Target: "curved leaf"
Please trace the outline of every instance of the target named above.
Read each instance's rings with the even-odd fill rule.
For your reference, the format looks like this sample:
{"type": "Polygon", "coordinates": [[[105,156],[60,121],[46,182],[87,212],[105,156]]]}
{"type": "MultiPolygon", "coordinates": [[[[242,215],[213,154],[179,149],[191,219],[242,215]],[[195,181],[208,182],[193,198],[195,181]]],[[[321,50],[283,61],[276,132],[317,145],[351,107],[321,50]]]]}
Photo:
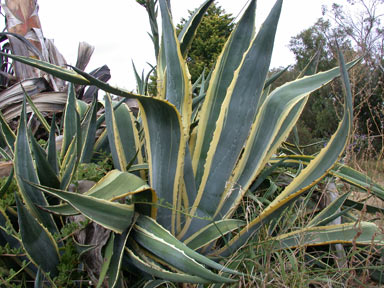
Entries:
{"type": "Polygon", "coordinates": [[[0,124],[3,134],[4,135],[8,145],[10,148],[12,152],[14,148],[15,139],[16,141],[16,136],[11,129],[5,119],[2,112],[0,110],[0,124]]]}
{"type": "MultiPolygon", "coordinates": [[[[83,195],[91,196],[92,197],[109,201],[112,201],[120,199],[147,191],[149,191],[153,196],[156,193],[148,186],[146,182],[139,177],[133,174],[128,173],[117,170],[112,170],[83,195]]],[[[46,210],[59,215],[71,215],[78,214],[78,211],[68,204],[59,204],[61,205],[41,207],[46,210]]]]}
{"type": "Polygon", "coordinates": [[[307,228],[287,234],[284,234],[272,239],[275,248],[280,249],[290,249],[302,246],[312,246],[321,245],[338,244],[336,243],[345,244],[370,245],[374,244],[379,245],[384,245],[384,236],[379,232],[379,228],[373,223],[365,222],[358,223],[360,224],[351,223],[336,225],[324,226],[307,228]]]}
{"type": "MultiPolygon", "coordinates": [[[[155,237],[160,239],[164,241],[169,245],[171,245],[180,250],[186,255],[199,262],[206,265],[211,268],[216,269],[227,273],[238,274],[242,274],[235,271],[227,268],[213,261],[198,253],[177,239],[165,229],[158,224],[152,219],[148,217],[144,216],[139,216],[136,222],[136,227],[140,227],[144,233],[149,233],[155,237]]],[[[208,226],[204,233],[211,230],[208,226]]],[[[234,225],[234,223],[227,223],[227,228],[230,224],[234,225]]],[[[221,226],[220,228],[224,228],[225,226],[218,224],[221,226]]],[[[237,221],[237,225],[242,221],[237,221]]],[[[220,229],[216,227],[216,231],[220,229]]],[[[150,250],[150,248],[146,248],[150,250]]]]}
{"type": "MultiPolygon", "coordinates": [[[[338,162],[329,172],[329,174],[339,178],[341,180],[346,182],[364,191],[368,191],[383,200],[384,200],[384,188],[380,185],[374,181],[368,176],[352,168],[338,162]]],[[[277,160],[281,158],[286,160],[284,160],[287,165],[292,165],[292,164],[296,166],[300,163],[307,165],[315,157],[311,156],[307,156],[291,155],[277,158],[272,160],[271,162],[275,162],[277,160]]]]}
{"type": "MultiPolygon", "coordinates": [[[[183,242],[188,245],[191,249],[196,250],[201,248],[209,244],[218,239],[231,232],[239,231],[246,224],[245,221],[234,219],[224,219],[226,220],[221,220],[208,225],[203,228],[194,234],[183,242]]],[[[233,273],[232,271],[227,273],[233,273]]]]}
{"type": "Polygon", "coordinates": [[[91,196],[75,193],[63,191],[47,187],[40,186],[32,183],[28,183],[32,186],[44,192],[57,197],[69,203],[74,208],[84,216],[107,229],[109,229],[120,234],[131,225],[132,219],[134,212],[134,205],[127,205],[96,198],[91,196]]]}
{"type": "Polygon", "coordinates": [[[90,85],[89,81],[77,73],[74,72],[56,65],[33,58],[22,56],[18,56],[10,54],[5,53],[0,51],[0,55],[4,56],[25,64],[35,67],[44,71],[59,78],[70,82],[75,84],[84,85],[90,85]]]}
{"type": "Polygon", "coordinates": [[[133,237],[139,244],[147,249],[161,259],[169,263],[173,266],[179,270],[188,274],[195,275],[208,280],[212,282],[221,282],[230,283],[237,282],[237,280],[229,279],[215,274],[203,266],[187,255],[181,250],[173,245],[160,238],[156,236],[150,232],[136,225],[135,224],[133,231],[133,237]]]}
{"type": "MultiPolygon", "coordinates": [[[[352,97],[349,85],[348,77],[342,55],[340,54],[340,67],[345,89],[345,93],[344,116],[337,130],[330,140],[327,146],[323,148],[316,158],[311,161],[307,167],[303,169],[299,175],[289,184],[281,194],[276,197],[266,209],[257,217],[252,221],[230,241],[228,246],[222,248],[218,253],[225,255],[237,249],[241,246],[265,223],[279,216],[282,211],[291,203],[296,200],[299,196],[320,181],[332,168],[342,154],[348,142],[352,130],[353,112],[352,97]]],[[[317,76],[311,76],[295,82],[306,81],[317,76]]],[[[323,76],[330,72],[326,72],[318,75],[323,76]]],[[[281,89],[285,87],[284,85],[281,89]]]]}
{"type": "Polygon", "coordinates": [[[208,9],[210,5],[215,1],[213,0],[206,0],[191,16],[189,20],[185,24],[182,30],[179,34],[178,37],[180,44],[180,48],[183,58],[185,59],[187,55],[190,46],[203,17],[205,13],[208,9]]]}
{"type": "Polygon", "coordinates": [[[198,283],[207,284],[211,282],[206,279],[200,277],[178,272],[179,273],[172,272],[167,270],[148,261],[146,261],[147,257],[136,246],[136,249],[126,247],[125,249],[128,253],[129,258],[133,265],[152,276],[174,282],[185,283],[198,283]]]}

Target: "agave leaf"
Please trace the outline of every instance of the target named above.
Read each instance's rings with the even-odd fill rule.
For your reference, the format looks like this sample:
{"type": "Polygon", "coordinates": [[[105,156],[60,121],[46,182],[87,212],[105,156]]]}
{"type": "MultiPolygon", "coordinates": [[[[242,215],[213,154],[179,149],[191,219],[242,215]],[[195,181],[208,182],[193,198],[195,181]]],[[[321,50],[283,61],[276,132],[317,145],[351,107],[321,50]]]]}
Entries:
{"type": "Polygon", "coordinates": [[[41,268],[44,272],[49,273],[53,277],[58,273],[57,266],[59,263],[60,259],[58,247],[54,239],[47,229],[34,218],[24,206],[18,196],[15,194],[18,213],[18,219],[20,230],[22,244],[28,256],[36,266],[41,268]]]}
{"type": "Polygon", "coordinates": [[[283,74],[288,70],[290,66],[287,66],[287,67],[276,73],[270,76],[266,81],[264,85],[264,89],[266,89],[278,79],[283,74]]]}
{"type": "Polygon", "coordinates": [[[113,253],[110,263],[108,271],[108,283],[110,288],[116,287],[118,283],[119,276],[121,267],[122,267],[122,262],[125,249],[124,249],[126,245],[128,237],[130,233],[130,228],[129,228],[121,234],[116,234],[114,238],[113,253]]]}
{"type": "Polygon", "coordinates": [[[95,151],[103,151],[107,153],[110,153],[110,149],[108,141],[108,134],[106,129],[104,129],[101,133],[100,135],[95,142],[93,149],[95,151]]]}
{"type": "Polygon", "coordinates": [[[344,194],[339,197],[328,206],[324,209],[311,220],[307,225],[307,227],[319,226],[323,226],[328,223],[323,222],[327,220],[329,224],[329,222],[336,218],[337,217],[333,217],[335,214],[339,212],[345,201],[351,193],[346,193],[344,194]],[[323,223],[323,225],[319,224],[323,223]]]}
{"type": "Polygon", "coordinates": [[[26,184],[24,180],[34,183],[39,183],[38,178],[32,157],[26,125],[26,108],[25,110],[26,102],[24,98],[22,108],[22,112],[20,117],[18,131],[15,146],[14,166],[16,179],[20,192],[29,211],[32,215],[52,233],[57,232],[57,228],[51,215],[37,208],[36,205],[43,206],[48,205],[47,201],[42,192],[26,184]]]}
{"type": "Polygon", "coordinates": [[[184,251],[176,247],[172,244],[161,238],[160,238],[149,231],[137,225],[135,225],[132,232],[132,236],[139,244],[164,261],[165,261],[179,270],[188,274],[195,275],[213,282],[219,282],[232,283],[237,281],[235,280],[226,278],[213,273],[202,265],[197,262],[192,258],[190,256],[186,255],[184,251]]]}
{"type": "Polygon", "coordinates": [[[195,199],[197,192],[193,170],[190,151],[188,145],[185,150],[184,161],[183,181],[181,183],[183,186],[180,188],[179,201],[176,202],[176,230],[173,234],[178,236],[179,240],[183,238],[182,228],[181,223],[185,223],[186,217],[190,209],[190,205],[193,203],[193,199],[195,199]],[[186,214],[185,211],[188,211],[186,214]]]}
{"type": "Polygon", "coordinates": [[[363,203],[351,200],[352,199],[346,199],[344,203],[344,206],[347,207],[362,211],[364,209],[366,212],[374,214],[377,213],[383,214],[384,212],[384,208],[377,207],[363,203]]]}
{"type": "MultiPolygon", "coordinates": [[[[139,216],[136,222],[136,227],[140,227],[140,229],[146,233],[149,233],[155,237],[161,239],[167,243],[182,251],[189,257],[211,268],[219,270],[227,273],[238,274],[242,274],[235,271],[231,270],[215,262],[196,252],[178,240],[171,234],[152,219],[146,216],[139,216]]],[[[237,229],[241,221],[234,221],[237,223],[229,223],[228,221],[226,226],[218,224],[216,227],[216,231],[221,228],[225,229],[232,225],[232,226],[237,224],[237,229]]],[[[211,227],[207,227],[203,233],[212,231],[211,227]]],[[[146,248],[150,250],[150,248],[146,248]]]]}
{"type": "Polygon", "coordinates": [[[157,67],[156,71],[157,79],[157,93],[156,97],[160,99],[165,99],[166,94],[165,91],[165,82],[166,82],[165,78],[166,60],[163,37],[161,37],[161,43],[159,53],[157,59],[157,67]]]}
{"type": "MultiPolygon", "coordinates": [[[[229,245],[221,249],[219,253],[225,255],[238,248],[242,245],[266,222],[279,216],[280,213],[303,193],[320,181],[332,168],[342,154],[348,142],[352,130],[353,112],[352,97],[350,89],[348,76],[342,55],[340,52],[340,67],[345,90],[344,116],[337,130],[330,140],[327,146],[321,150],[317,157],[311,161],[307,167],[303,169],[299,175],[289,184],[281,194],[277,196],[266,209],[257,217],[252,221],[238,234],[234,238],[230,240],[229,245]]],[[[295,82],[305,81],[315,78],[323,76],[330,72],[324,72],[295,82]]],[[[267,100],[263,105],[268,103],[267,100]]],[[[283,88],[288,86],[283,86],[283,88]]]]}
{"type": "Polygon", "coordinates": [[[368,191],[378,197],[382,200],[384,200],[384,188],[380,185],[374,182],[370,177],[347,166],[340,164],[334,167],[330,172],[333,176],[338,177],[342,180],[363,190],[368,191]]]}
{"type": "MultiPolygon", "coordinates": [[[[199,249],[207,245],[212,243],[216,240],[231,232],[239,231],[246,224],[245,221],[234,219],[225,219],[213,223],[206,226],[202,229],[197,232],[187,239],[183,241],[186,244],[192,249],[195,250],[199,249]]],[[[232,271],[228,273],[233,273],[232,271]]]]}
{"type": "MultiPolygon", "coordinates": [[[[121,141],[125,158],[131,162],[127,164],[131,164],[143,163],[143,159],[141,151],[141,146],[139,135],[135,125],[135,118],[133,114],[127,105],[124,103],[114,111],[115,118],[121,141]]],[[[130,165],[127,165],[127,170],[130,165]]]]}
{"type": "Polygon", "coordinates": [[[200,24],[205,13],[208,9],[210,5],[215,1],[213,0],[206,0],[191,16],[187,23],[186,22],[181,32],[179,33],[178,38],[179,39],[181,52],[184,59],[186,58],[188,51],[189,48],[196,34],[196,32],[200,24]]]}
{"type": "Polygon", "coordinates": [[[77,125],[75,119],[79,116],[77,112],[76,105],[76,100],[75,89],[74,84],[70,83],[68,87],[68,93],[67,102],[64,114],[64,125],[63,140],[61,150],[60,158],[63,159],[67,152],[69,147],[75,136],[77,132],[77,125]]]}
{"type": "Polygon", "coordinates": [[[41,279],[44,279],[41,271],[40,268],[39,268],[37,272],[36,277],[34,281],[34,288],[42,288],[43,286],[43,280],[41,279]]]}
{"type": "Polygon", "coordinates": [[[113,233],[111,233],[107,243],[104,248],[104,257],[103,262],[100,273],[98,282],[96,288],[100,288],[102,286],[111,262],[111,259],[113,255],[114,245],[115,234],[113,233]]]}
{"type": "Polygon", "coordinates": [[[6,152],[8,151],[6,151],[2,148],[0,146],[0,155],[7,161],[12,161],[12,159],[13,157],[6,152]]]}
{"type": "MultiPolygon", "coordinates": [[[[259,98],[262,92],[268,71],[272,54],[274,39],[282,5],[282,1],[278,0],[265,21],[256,37],[251,44],[234,75],[232,82],[228,89],[216,124],[216,128],[208,152],[201,183],[198,190],[198,195],[192,207],[191,214],[195,214],[195,210],[198,216],[205,216],[207,214],[212,217],[216,216],[218,207],[222,199],[226,197],[225,188],[236,164],[249,134],[257,110],[259,98]],[[203,215],[200,212],[204,211],[203,215]]],[[[190,218],[185,225],[187,229],[191,221],[194,222],[189,233],[194,233],[207,223],[196,218],[190,218]]]]}
{"type": "Polygon", "coordinates": [[[45,130],[48,132],[50,131],[50,126],[47,122],[44,117],[36,106],[31,98],[23,88],[23,90],[25,94],[26,100],[27,98],[28,103],[32,110],[35,114],[38,119],[42,124],[45,130]]]}
{"type": "MultiPolygon", "coordinates": [[[[105,113],[104,113],[97,119],[96,126],[98,128],[100,128],[101,124],[105,121],[105,113]]],[[[118,109],[126,100],[127,99],[122,99],[118,102],[113,104],[113,111],[117,111],[115,110],[118,109]]],[[[105,105],[104,101],[103,103],[102,101],[101,104],[105,105]]]]}
{"type": "Polygon", "coordinates": [[[370,245],[375,244],[380,245],[384,245],[384,238],[382,234],[378,233],[379,229],[374,223],[366,222],[357,223],[351,223],[335,225],[315,227],[305,228],[291,233],[280,235],[272,239],[275,249],[290,249],[302,246],[310,246],[336,244],[338,243],[345,244],[370,245]]]}
{"type": "Polygon", "coordinates": [[[145,99],[140,99],[140,105],[142,108],[142,118],[145,136],[147,143],[147,151],[150,175],[150,185],[156,192],[158,197],[167,207],[158,207],[158,222],[169,230],[175,232],[175,228],[176,212],[171,208],[179,206],[177,204],[179,197],[178,192],[183,171],[183,164],[186,145],[181,126],[180,116],[173,106],[160,101],[142,101],[145,99]]]}
{"type": "Polygon", "coordinates": [[[122,142],[120,138],[119,130],[117,125],[114,113],[112,109],[112,105],[110,97],[108,93],[105,97],[105,113],[108,137],[109,142],[112,155],[112,158],[114,163],[114,167],[122,171],[126,171],[127,163],[127,159],[126,159],[122,142]]]}
{"type": "MultiPolygon", "coordinates": [[[[146,182],[139,177],[133,174],[128,173],[117,170],[112,170],[105,176],[96,184],[89,190],[82,195],[91,196],[98,199],[104,199],[102,200],[112,201],[120,199],[147,191],[148,191],[153,195],[155,195],[154,191],[146,184],[146,182]]],[[[59,205],[42,207],[46,210],[56,214],[63,215],[73,215],[79,212],[68,204],[61,204],[59,205]]]]}
{"type": "Polygon", "coordinates": [[[55,172],[50,164],[47,159],[47,156],[45,152],[42,148],[37,142],[35,138],[34,138],[32,134],[30,138],[31,140],[31,146],[35,161],[36,165],[36,168],[40,183],[43,185],[48,186],[54,188],[59,188],[60,186],[60,182],[55,172]]]}
{"type": "Polygon", "coordinates": [[[32,58],[23,56],[18,56],[1,52],[0,51],[0,55],[4,56],[25,64],[35,67],[44,71],[50,74],[59,78],[75,84],[84,85],[89,85],[89,81],[80,75],[72,71],[50,63],[32,58]]]}
{"type": "Polygon", "coordinates": [[[191,106],[192,102],[191,93],[191,89],[187,73],[187,67],[180,50],[180,45],[176,35],[175,29],[173,25],[170,13],[168,9],[166,0],[159,0],[162,21],[163,33],[163,46],[166,62],[165,92],[166,91],[165,99],[172,103],[180,113],[185,132],[188,133],[189,129],[192,110],[191,106]]]}
{"type": "Polygon", "coordinates": [[[19,236],[14,228],[10,219],[6,212],[3,208],[0,208],[0,234],[9,245],[12,248],[19,248],[21,245],[21,239],[17,237],[19,237],[19,236]]]}
{"type": "Polygon", "coordinates": [[[11,150],[12,152],[14,148],[15,139],[16,141],[16,136],[11,129],[5,119],[2,112],[0,110],[0,123],[2,131],[2,133],[5,137],[7,144],[11,150]]]}
{"type": "MultiPolygon", "coordinates": [[[[290,113],[283,123],[276,137],[275,138],[274,142],[271,146],[271,150],[268,154],[274,153],[277,147],[281,145],[281,139],[285,139],[287,134],[287,127],[290,127],[290,122],[295,122],[298,120],[292,121],[295,114],[301,114],[306,104],[309,97],[309,94],[300,101],[295,106],[290,113]]],[[[305,76],[311,76],[316,73],[320,55],[320,53],[316,53],[311,59],[307,65],[297,78],[299,79],[305,76]]],[[[297,129],[296,124],[293,128],[294,134],[297,139],[297,143],[299,142],[297,133],[297,129]]],[[[355,64],[357,63],[351,62],[355,64]]],[[[350,67],[353,65],[349,66],[350,67]]]]}
{"type": "Polygon", "coordinates": [[[137,92],[137,93],[141,95],[145,95],[145,84],[143,80],[143,74],[140,78],[140,76],[137,71],[136,68],[136,67],[132,59],[132,64],[136,80],[137,92]]]}
{"type": "Polygon", "coordinates": [[[120,234],[131,225],[134,209],[133,205],[129,205],[112,202],[87,195],[69,192],[42,186],[31,183],[28,184],[48,194],[58,197],[58,198],[67,202],[79,212],[87,218],[104,227],[105,228],[120,234]]]}
{"type": "Polygon", "coordinates": [[[149,168],[149,167],[148,163],[144,163],[142,164],[134,164],[129,168],[128,172],[130,172],[130,173],[142,170],[148,170],[149,168]]]}
{"type": "Polygon", "coordinates": [[[12,166],[12,168],[5,184],[1,187],[0,192],[0,198],[3,198],[4,193],[7,191],[12,182],[14,175],[14,169],[12,166]]]}
{"type": "Polygon", "coordinates": [[[133,246],[132,241],[130,241],[130,247],[125,247],[126,252],[127,251],[129,258],[133,265],[152,276],[174,282],[185,283],[196,283],[207,284],[212,282],[208,280],[200,277],[178,272],[179,273],[172,272],[167,270],[148,261],[144,251],[140,251],[137,244],[135,245],[135,249],[131,247],[133,246]]]}
{"type": "MultiPolygon", "coordinates": [[[[105,104],[106,113],[105,114],[107,118],[106,121],[108,136],[108,138],[114,138],[114,140],[109,140],[110,148],[112,152],[112,156],[115,163],[115,167],[125,171],[134,163],[143,163],[143,157],[141,151],[141,141],[135,123],[136,120],[133,114],[129,108],[124,102],[124,99],[117,103],[111,102],[105,104]],[[118,168],[123,164],[124,168],[118,168]],[[122,163],[118,163],[119,160],[122,163]]],[[[102,117],[98,118],[99,123],[102,117]]],[[[99,146],[101,142],[97,142],[99,146]]]]}
{"type": "MultiPolygon", "coordinates": [[[[195,119],[198,112],[198,109],[197,109],[205,98],[206,96],[206,90],[207,82],[208,82],[205,76],[205,70],[204,70],[201,76],[200,75],[201,79],[200,82],[199,79],[195,82],[197,82],[198,80],[200,85],[200,89],[199,94],[197,97],[193,98],[192,107],[193,110],[192,119],[195,119]]],[[[193,87],[192,90],[193,91],[194,91],[193,87]]]]}
{"type": "MultiPolygon", "coordinates": [[[[75,175],[75,172],[80,159],[81,147],[81,134],[82,136],[80,125],[80,120],[77,111],[74,115],[74,119],[72,119],[76,127],[75,133],[69,146],[66,151],[62,160],[60,173],[61,177],[61,183],[60,188],[64,190],[67,189],[72,180],[75,175]]],[[[64,134],[63,138],[65,138],[65,132],[64,134]]],[[[65,131],[65,126],[63,130],[65,131]]]]}
{"type": "Polygon", "coordinates": [[[163,285],[167,285],[166,287],[168,287],[172,286],[176,288],[176,286],[169,281],[165,280],[149,280],[151,281],[147,281],[143,287],[144,288],[153,288],[164,287],[163,285]]]}
{"type": "Polygon", "coordinates": [[[91,161],[93,154],[93,147],[95,142],[96,134],[96,127],[97,105],[97,99],[98,98],[94,97],[91,105],[88,110],[84,119],[81,124],[83,133],[82,134],[82,149],[80,163],[88,163],[91,161]]]}
{"type": "Polygon", "coordinates": [[[63,163],[60,170],[60,188],[64,190],[67,189],[70,184],[72,179],[75,175],[75,171],[77,166],[78,158],[78,156],[76,152],[76,145],[77,139],[75,138],[77,137],[73,138],[72,144],[70,145],[66,155],[63,160],[63,163]]]}
{"type": "Polygon", "coordinates": [[[76,109],[80,117],[81,121],[83,121],[86,113],[89,109],[89,105],[85,102],[81,100],[77,99],[76,100],[76,109]]]}
{"type": "Polygon", "coordinates": [[[50,129],[47,147],[47,160],[51,166],[51,167],[56,174],[57,176],[59,172],[56,148],[56,137],[55,139],[56,133],[56,114],[53,114],[51,125],[51,129],[50,129]]]}
{"type": "MultiPolygon", "coordinates": [[[[384,189],[382,186],[375,182],[368,176],[352,168],[338,162],[329,173],[331,175],[340,178],[340,180],[344,181],[364,191],[368,191],[383,200],[384,200],[384,189]]],[[[287,165],[293,165],[297,166],[300,162],[301,164],[306,165],[314,158],[313,156],[299,155],[292,155],[288,156],[280,157],[271,161],[274,162],[280,158],[284,158],[287,165]]]]}
{"type": "Polygon", "coordinates": [[[248,7],[235,29],[231,34],[224,47],[217,61],[210,80],[206,96],[201,110],[196,143],[193,153],[193,168],[196,176],[196,184],[199,185],[201,181],[206,157],[211,143],[216,124],[227,89],[231,83],[234,76],[234,73],[242,61],[244,52],[249,48],[252,39],[254,35],[254,30],[249,27],[255,27],[255,19],[256,1],[252,0],[248,7]]]}

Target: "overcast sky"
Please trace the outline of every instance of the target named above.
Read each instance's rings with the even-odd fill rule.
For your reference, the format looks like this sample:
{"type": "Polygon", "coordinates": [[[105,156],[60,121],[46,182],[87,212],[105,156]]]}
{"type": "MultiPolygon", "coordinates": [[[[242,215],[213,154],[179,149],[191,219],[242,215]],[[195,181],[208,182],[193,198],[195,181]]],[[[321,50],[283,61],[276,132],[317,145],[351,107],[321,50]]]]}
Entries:
{"type": "MultiPolygon", "coordinates": [[[[110,67],[112,76],[111,84],[131,90],[135,88],[135,79],[133,75],[131,61],[134,61],[139,71],[143,69],[148,71],[149,67],[145,62],[155,63],[152,43],[147,33],[150,29],[145,9],[133,0],[112,0],[108,1],[96,0],[68,0],[64,1],[52,0],[38,0],[40,8],[39,14],[44,36],[55,40],[56,46],[66,59],[69,64],[75,65],[78,43],[84,41],[96,47],[95,51],[87,68],[87,72],[106,64],[110,67]]],[[[332,2],[346,2],[346,0],[285,0],[278,28],[271,67],[285,66],[294,63],[294,57],[287,47],[291,37],[314,24],[321,15],[321,6],[326,5],[330,6],[332,2]]],[[[174,23],[179,23],[180,19],[188,16],[188,11],[198,7],[205,0],[171,0],[174,23]]],[[[219,0],[215,2],[234,16],[238,16],[244,6],[249,0],[219,0]]],[[[258,0],[257,9],[257,26],[261,25],[274,3],[270,0],[258,0]]]]}

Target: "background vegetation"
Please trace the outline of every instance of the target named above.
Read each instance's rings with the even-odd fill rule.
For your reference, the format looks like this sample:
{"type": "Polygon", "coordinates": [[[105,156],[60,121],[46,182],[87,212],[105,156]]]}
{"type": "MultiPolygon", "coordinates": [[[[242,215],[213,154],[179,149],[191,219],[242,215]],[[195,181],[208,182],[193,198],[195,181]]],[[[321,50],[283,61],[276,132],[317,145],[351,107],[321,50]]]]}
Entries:
{"type": "Polygon", "coordinates": [[[38,37],[41,31],[35,2],[14,0],[4,5],[7,28],[1,39],[0,144],[1,163],[0,197],[0,282],[6,287],[208,287],[356,287],[381,285],[383,281],[383,212],[384,188],[370,178],[382,181],[383,133],[383,29],[379,12],[382,0],[349,1],[347,6],[324,7],[324,17],[291,39],[290,48],[296,58],[295,66],[268,69],[282,1],[278,0],[260,31],[253,32],[256,2],[251,0],[242,17],[236,21],[211,0],[207,0],[176,27],[171,24],[168,0],[136,0],[148,13],[157,63],[147,76],[136,73],[137,89],[135,93],[108,86],[109,70],[105,65],[89,73],[84,72],[94,49],[85,43],[80,44],[77,65],[67,70],[64,59],[52,42],[38,37]],[[157,16],[160,9],[164,35],[159,35],[157,16]],[[346,7],[353,7],[359,14],[350,14],[346,7]],[[23,37],[36,33],[36,40],[23,37]],[[98,89],[105,97],[99,100],[98,89]]]}

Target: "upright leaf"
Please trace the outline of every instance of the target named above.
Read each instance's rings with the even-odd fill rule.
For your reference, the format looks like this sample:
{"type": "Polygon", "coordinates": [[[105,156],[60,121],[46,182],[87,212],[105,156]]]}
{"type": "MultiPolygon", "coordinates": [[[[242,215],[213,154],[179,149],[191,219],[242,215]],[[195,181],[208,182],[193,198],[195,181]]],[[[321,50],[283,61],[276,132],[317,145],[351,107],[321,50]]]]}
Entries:
{"type": "Polygon", "coordinates": [[[131,225],[134,209],[133,205],[128,205],[109,201],[93,197],[88,195],[64,191],[47,187],[40,186],[32,183],[28,184],[44,192],[59,198],[65,201],[90,220],[108,229],[120,234],[131,225]]]}
{"type": "Polygon", "coordinates": [[[50,129],[47,147],[47,159],[51,166],[51,167],[55,172],[57,174],[59,173],[59,169],[58,165],[56,147],[56,122],[55,124],[56,117],[54,113],[53,115],[51,125],[51,129],[50,129]]]}
{"type": "Polygon", "coordinates": [[[227,89],[232,81],[234,73],[239,66],[242,60],[244,52],[248,49],[255,32],[255,20],[256,0],[252,0],[248,7],[235,29],[231,34],[220,55],[215,66],[207,91],[200,115],[197,138],[195,147],[193,151],[193,167],[195,172],[197,185],[200,184],[209,147],[212,139],[216,124],[227,89]]]}
{"type": "MultiPolygon", "coordinates": [[[[208,152],[201,183],[198,191],[198,195],[192,209],[191,215],[197,212],[197,216],[204,216],[207,214],[211,217],[215,216],[217,208],[222,198],[224,198],[225,188],[243,148],[247,138],[257,110],[259,98],[262,92],[270,64],[272,54],[274,39],[281,10],[282,0],[278,0],[268,16],[259,32],[244,56],[239,67],[236,71],[233,79],[228,89],[216,124],[216,128],[208,152]]],[[[206,221],[192,220],[195,225],[190,232],[195,232],[207,223],[206,221]]]]}
{"type": "Polygon", "coordinates": [[[110,96],[107,94],[105,97],[105,113],[108,137],[109,144],[115,168],[116,168],[122,171],[126,171],[127,165],[128,163],[125,155],[124,150],[116,120],[112,106],[112,102],[110,96]]]}
{"type": "Polygon", "coordinates": [[[60,186],[60,182],[57,176],[55,171],[52,168],[52,167],[48,161],[46,153],[38,143],[36,139],[31,134],[31,146],[36,164],[36,168],[39,179],[41,184],[47,186],[54,188],[59,188],[60,186]]]}
{"type": "Polygon", "coordinates": [[[35,183],[39,183],[38,178],[32,157],[27,130],[26,121],[26,102],[24,98],[22,108],[22,112],[20,117],[18,131],[15,146],[15,152],[14,165],[16,180],[20,190],[20,192],[25,203],[31,214],[36,218],[52,233],[58,232],[55,224],[51,215],[37,208],[36,205],[43,206],[47,205],[47,201],[43,194],[38,190],[28,185],[24,181],[26,180],[35,183]]]}
{"type": "Polygon", "coordinates": [[[166,83],[165,90],[166,96],[165,98],[175,106],[181,115],[184,130],[187,132],[189,131],[190,120],[192,112],[191,105],[192,104],[191,89],[187,73],[186,64],[181,54],[179,42],[177,38],[175,29],[173,25],[170,13],[168,9],[166,0],[159,0],[162,19],[163,36],[163,46],[166,62],[166,75],[165,79],[166,83]]]}
{"type": "Polygon", "coordinates": [[[61,150],[60,158],[63,159],[72,141],[76,134],[77,130],[77,126],[76,121],[75,122],[77,112],[76,107],[76,100],[75,89],[74,84],[70,83],[68,87],[68,93],[66,106],[64,114],[64,128],[62,145],[61,150]]]}
{"type": "Polygon", "coordinates": [[[1,111],[0,112],[0,124],[4,135],[8,145],[13,152],[14,146],[14,142],[15,144],[16,137],[12,130],[9,126],[4,117],[1,111]]]}
{"type": "Polygon", "coordinates": [[[136,119],[126,103],[124,103],[116,109],[114,113],[117,127],[122,145],[123,151],[125,158],[129,163],[134,164],[143,163],[143,158],[141,152],[141,145],[138,132],[136,128],[135,123],[136,119]]]}
{"type": "Polygon", "coordinates": [[[93,148],[95,141],[96,136],[96,132],[97,126],[96,128],[97,105],[97,99],[98,98],[94,97],[91,105],[88,110],[84,119],[81,125],[83,133],[82,134],[82,147],[80,163],[88,163],[91,161],[93,154],[93,148]]]}

